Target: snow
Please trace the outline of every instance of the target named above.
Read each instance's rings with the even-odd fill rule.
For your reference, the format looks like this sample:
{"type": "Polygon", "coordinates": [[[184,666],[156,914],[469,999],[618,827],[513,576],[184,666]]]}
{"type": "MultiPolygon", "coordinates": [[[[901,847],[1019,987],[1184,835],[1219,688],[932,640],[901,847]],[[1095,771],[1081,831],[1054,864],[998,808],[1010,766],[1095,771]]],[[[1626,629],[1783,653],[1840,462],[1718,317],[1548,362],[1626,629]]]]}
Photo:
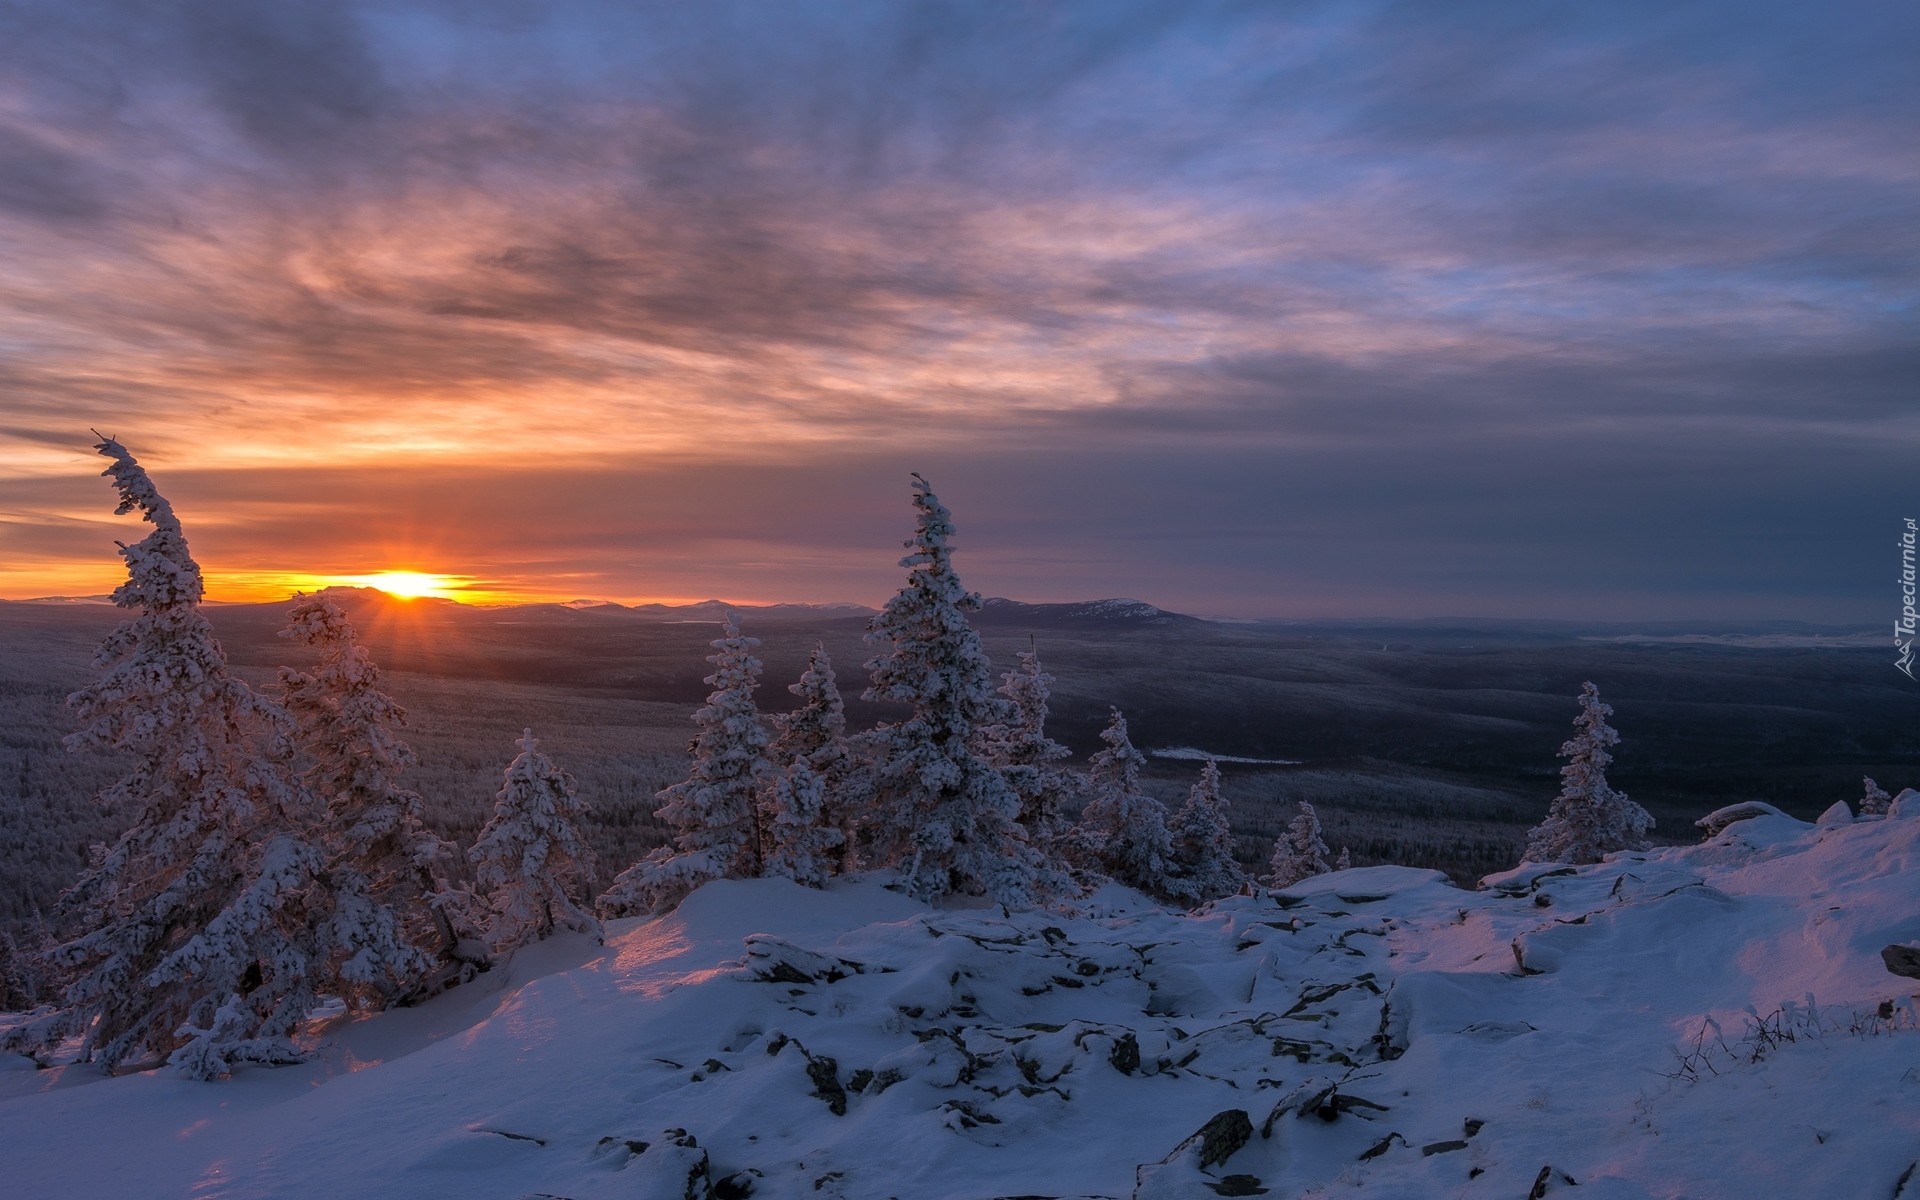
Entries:
{"type": "Polygon", "coordinates": [[[1278,765],[1298,765],[1301,760],[1274,759],[1215,754],[1194,747],[1170,747],[1146,750],[1146,754],[1150,757],[1168,760],[1205,762],[1210,761],[1234,764],[1278,765]]]}
{"type": "Polygon", "coordinates": [[[609,922],[604,946],[564,933],[420,1007],[335,1019],[319,1029],[316,1061],[199,1084],[159,1071],[107,1079],[88,1067],[0,1070],[0,1171],[10,1197],[685,1197],[688,1176],[773,1198],[1204,1197],[1214,1195],[1519,1198],[1533,1191],[1593,1199],[1889,1196],[1920,1152],[1920,1046],[1909,980],[1888,973],[1880,949],[1920,939],[1920,818],[1894,816],[1810,825],[1765,814],[1732,823],[1702,845],[1615,854],[1595,865],[1529,864],[1465,891],[1434,872],[1380,865],[1316,875],[1277,895],[1234,896],[1187,915],[1113,885],[1063,910],[930,907],[883,888],[891,875],[843,878],[818,891],[782,879],[714,880],[666,917],[609,922]]]}

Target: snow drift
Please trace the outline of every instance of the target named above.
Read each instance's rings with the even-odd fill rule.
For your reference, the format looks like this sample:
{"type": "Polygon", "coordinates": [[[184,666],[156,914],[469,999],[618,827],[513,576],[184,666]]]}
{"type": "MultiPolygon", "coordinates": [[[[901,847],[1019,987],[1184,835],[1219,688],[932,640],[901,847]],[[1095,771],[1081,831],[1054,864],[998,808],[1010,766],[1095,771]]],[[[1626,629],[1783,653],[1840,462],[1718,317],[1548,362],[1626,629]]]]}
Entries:
{"type": "Polygon", "coordinates": [[[1287,892],[1227,898],[1188,916],[1114,886],[1065,911],[935,910],[860,879],[815,892],[778,879],[709,882],[669,917],[611,923],[606,946],[562,936],[425,1005],[317,1028],[317,1061],[202,1085],[157,1072],[117,1078],[9,1059],[0,1164],[12,1196],[502,1197],[774,1197],[986,1200],[990,1197],[1432,1196],[1727,1197],[1892,1197],[1920,1155],[1920,1048],[1909,979],[1890,973],[1882,949],[1920,939],[1920,813],[1810,825],[1770,814],[1732,823],[1702,846],[1615,855],[1594,867],[1522,866],[1468,892],[1432,872],[1377,866],[1317,876],[1287,892]]]}

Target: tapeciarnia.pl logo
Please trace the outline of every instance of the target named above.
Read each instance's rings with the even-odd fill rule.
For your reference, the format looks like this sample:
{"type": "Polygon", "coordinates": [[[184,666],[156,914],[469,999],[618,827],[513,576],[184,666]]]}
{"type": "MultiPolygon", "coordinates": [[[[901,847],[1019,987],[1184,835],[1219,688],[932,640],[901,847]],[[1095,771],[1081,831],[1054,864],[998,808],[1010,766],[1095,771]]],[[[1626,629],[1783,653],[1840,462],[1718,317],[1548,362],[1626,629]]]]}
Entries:
{"type": "Polygon", "coordinates": [[[1916,518],[1907,518],[1901,540],[1902,568],[1900,574],[1902,601],[1901,614],[1894,626],[1896,648],[1899,655],[1894,665],[1911,679],[1915,678],[1913,670],[1914,665],[1916,626],[1916,518]]]}

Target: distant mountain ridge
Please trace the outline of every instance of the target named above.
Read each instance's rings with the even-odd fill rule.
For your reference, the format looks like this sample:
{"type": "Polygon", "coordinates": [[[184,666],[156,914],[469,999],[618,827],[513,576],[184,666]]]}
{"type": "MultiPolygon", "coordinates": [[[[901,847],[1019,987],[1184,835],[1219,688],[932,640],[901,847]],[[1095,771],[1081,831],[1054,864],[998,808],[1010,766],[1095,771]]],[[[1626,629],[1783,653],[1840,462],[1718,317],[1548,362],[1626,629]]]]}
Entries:
{"type": "Polygon", "coordinates": [[[1145,602],[1129,598],[1115,598],[1069,603],[1027,603],[1000,597],[987,598],[975,621],[981,624],[1055,625],[1081,627],[1144,626],[1195,626],[1207,623],[1203,619],[1162,609],[1145,602]]]}
{"type": "MultiPolygon", "coordinates": [[[[475,605],[444,597],[401,598],[371,588],[341,586],[326,589],[351,607],[370,604],[477,614],[543,611],[554,615],[575,614],[662,621],[720,622],[728,611],[739,613],[745,622],[872,617],[879,609],[852,602],[750,604],[711,599],[683,604],[653,602],[631,605],[603,599],[580,598],[564,602],[536,601],[514,604],[475,605]]],[[[975,621],[988,625],[1027,625],[1089,627],[1136,626],[1192,626],[1208,624],[1206,619],[1169,611],[1133,598],[1109,598],[1079,602],[1029,603],[1002,597],[987,598],[975,621]]],[[[109,604],[111,596],[93,597],[49,597],[17,602],[39,604],[109,604]]],[[[221,607],[278,609],[288,601],[226,604],[221,607]]]]}

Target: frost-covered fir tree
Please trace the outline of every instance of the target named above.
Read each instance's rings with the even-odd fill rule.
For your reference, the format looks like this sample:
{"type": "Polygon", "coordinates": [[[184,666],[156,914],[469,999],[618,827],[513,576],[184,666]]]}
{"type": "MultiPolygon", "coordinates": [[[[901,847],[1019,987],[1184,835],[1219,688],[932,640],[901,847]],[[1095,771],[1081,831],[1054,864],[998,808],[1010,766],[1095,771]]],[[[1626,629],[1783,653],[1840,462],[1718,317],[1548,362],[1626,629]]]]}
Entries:
{"type": "Polygon", "coordinates": [[[990,691],[990,663],[965,614],[980,608],[980,597],[965,590],[953,568],[949,540],[955,532],[949,514],[923,478],[912,476],[917,530],[900,565],[909,569],[906,584],[872,620],[865,640],[883,651],[867,663],[872,678],[865,699],[909,706],[907,719],[880,727],[862,738],[877,758],[872,814],[883,846],[899,864],[905,891],[927,900],[947,893],[984,894],[1009,907],[1028,907],[1050,886],[1064,886],[1029,844],[1019,821],[1020,799],[1000,772],[974,752],[976,730],[1007,719],[1006,705],[990,691]]]}
{"type": "Polygon", "coordinates": [[[1863,777],[1864,794],[1859,811],[1863,814],[1877,814],[1884,815],[1888,809],[1891,797],[1870,777],[1863,777]]]}
{"type": "Polygon", "coordinates": [[[1012,709],[1010,719],[984,727],[980,739],[982,756],[1003,773],[1021,803],[1018,819],[1033,847],[1050,861],[1062,854],[1057,844],[1067,828],[1065,811],[1077,792],[1077,779],[1057,764],[1071,755],[1069,749],[1048,737],[1045,730],[1052,677],[1041,667],[1035,647],[1019,654],[1019,667],[1004,674],[1000,692],[1012,709]]]}
{"type": "Polygon", "coordinates": [[[845,833],[824,819],[829,796],[822,778],[804,760],[795,760],[786,771],[774,776],[765,801],[768,850],[764,863],[763,875],[788,878],[807,886],[820,887],[833,875],[842,860],[845,833]]]}
{"type": "Polygon", "coordinates": [[[491,912],[488,940],[495,951],[507,951],[547,937],[560,928],[599,934],[599,924],[576,905],[573,898],[586,894],[593,873],[594,855],[575,823],[587,812],[575,793],[572,778],[541,751],[531,728],[516,742],[520,752],[507,768],[492,815],[467,853],[491,912]]]}
{"type": "Polygon", "coordinates": [[[112,847],[96,847],[92,863],[60,901],[62,924],[79,932],[48,955],[71,979],[57,1007],[7,1032],[6,1048],[32,1052],[79,1035],[81,1058],[107,1067],[165,1057],[193,1077],[213,1078],[239,1063],[296,1061],[290,1035],[312,1009],[334,948],[329,943],[331,908],[321,852],[302,836],[304,798],[291,781],[290,722],[284,711],[229,674],[226,659],[199,607],[204,586],[178,517],[131,454],[115,439],[98,444],[120,497],[119,514],[137,510],[155,528],[143,541],[120,549],[129,577],[114,593],[114,603],[135,613],[105,640],[95,658],[103,677],[71,697],[81,728],[66,740],[70,750],[111,749],[131,756],[135,767],[99,797],[128,815],[127,829],[112,847]]]}
{"type": "Polygon", "coordinates": [[[1607,749],[1619,742],[1618,734],[1605,722],[1614,710],[1600,700],[1595,684],[1586,682],[1580,697],[1581,712],[1573,723],[1580,732],[1562,746],[1558,754],[1570,760],[1561,770],[1563,785],[1544,822],[1530,831],[1524,858],[1531,862],[1593,863],[1616,851],[1647,848],[1646,833],[1655,820],[1642,806],[1608,787],[1603,769],[1613,760],[1607,749]]]}
{"type": "Polygon", "coordinates": [[[1209,757],[1203,765],[1201,775],[1170,825],[1173,863],[1170,891],[1179,898],[1194,905],[1239,892],[1246,879],[1234,857],[1226,801],[1221,792],[1218,763],[1209,757]]]}
{"type": "Polygon", "coordinates": [[[458,849],[426,827],[420,795],[399,785],[396,776],[415,760],[396,730],[406,722],[405,710],[378,688],[380,674],[345,613],[329,596],[298,596],[280,636],[322,652],[312,673],[281,667],[282,703],[295,722],[299,744],[311,760],[302,778],[311,793],[323,803],[322,844],[329,858],[328,874],[341,898],[334,921],[344,957],[335,969],[344,999],[360,1007],[375,1007],[430,992],[472,974],[485,960],[477,900],[469,890],[449,883],[449,868],[458,849]]]}
{"type": "Polygon", "coordinates": [[[741,635],[737,614],[728,612],[722,637],[710,643],[717,653],[706,658],[716,669],[704,681],[714,688],[693,718],[699,732],[692,745],[693,763],[688,780],[657,793],[663,805],[654,814],[677,831],[672,847],[661,846],[617,877],[596,904],[604,920],[667,910],[709,879],[757,877],[762,867],[764,816],[759,798],[770,777],[767,734],[753,699],[762,664],[752,653],[759,640],[741,635]]]}
{"type": "Polygon", "coordinates": [[[859,815],[864,784],[859,765],[846,738],[844,709],[829,655],[818,642],[799,681],[787,688],[802,701],[794,711],[774,718],[778,734],[767,751],[774,772],[763,801],[768,844],[764,874],[791,878],[818,887],[828,876],[853,869],[856,861],[859,815]]]}
{"type": "Polygon", "coordinates": [[[1349,847],[1343,846],[1334,865],[1334,871],[1344,871],[1352,868],[1352,862],[1349,847]]]}
{"type": "Polygon", "coordinates": [[[1165,807],[1141,790],[1138,780],[1145,760],[1131,744],[1124,715],[1116,708],[1106,729],[1100,735],[1106,747],[1089,758],[1089,797],[1071,837],[1078,858],[1121,883],[1164,900],[1176,896],[1173,847],[1165,807]]]}
{"type": "Polygon", "coordinates": [[[1328,861],[1329,852],[1316,811],[1310,803],[1300,801],[1296,815],[1288,828],[1277,837],[1264,883],[1275,888],[1284,888],[1309,877],[1327,873],[1331,868],[1328,861]]]}

